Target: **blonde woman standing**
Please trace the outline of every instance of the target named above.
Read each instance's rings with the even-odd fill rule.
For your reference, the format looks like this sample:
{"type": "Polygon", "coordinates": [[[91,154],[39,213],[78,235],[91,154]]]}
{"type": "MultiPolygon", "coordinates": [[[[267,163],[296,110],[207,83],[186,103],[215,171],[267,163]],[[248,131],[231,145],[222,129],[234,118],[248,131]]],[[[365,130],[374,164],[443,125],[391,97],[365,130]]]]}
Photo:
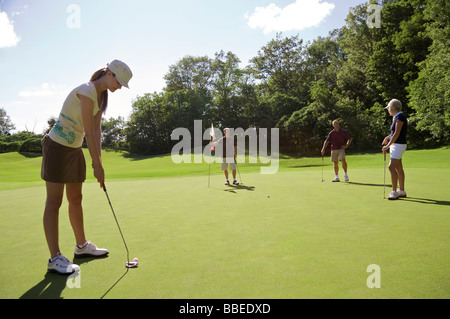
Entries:
{"type": "Polygon", "coordinates": [[[86,138],[94,175],[102,188],[104,184],[105,176],[101,158],[101,122],[102,114],[106,111],[108,100],[108,91],[114,92],[124,86],[128,88],[128,83],[132,76],[130,68],[123,61],[115,60],[103,68],[94,73],[88,83],[84,83],[70,92],[64,103],[58,119],[49,134],[43,138],[42,151],[43,155],[41,173],[42,179],[46,181],[46,189],[47,193],[43,221],[45,234],[50,254],[50,258],[48,262],[48,271],[63,274],[71,274],[80,268],[62,255],[59,245],[59,209],[62,203],[64,190],[65,189],[69,207],[69,217],[76,241],[74,257],[105,257],[109,250],[97,248],[92,242],[86,240],[83,221],[82,194],[82,185],[86,178],[86,165],[82,149],[83,138],[86,138]]]}
{"type": "Polygon", "coordinates": [[[392,189],[391,193],[388,195],[388,199],[395,200],[401,197],[406,197],[405,184],[405,175],[402,163],[402,157],[407,147],[407,142],[406,138],[407,130],[407,119],[401,110],[402,110],[402,103],[396,99],[392,99],[389,103],[386,108],[391,116],[394,118],[390,129],[392,133],[383,140],[382,145],[386,145],[382,149],[384,155],[389,148],[390,150],[390,157],[389,170],[391,175],[392,189]],[[399,186],[399,190],[397,190],[397,182],[399,186]]]}

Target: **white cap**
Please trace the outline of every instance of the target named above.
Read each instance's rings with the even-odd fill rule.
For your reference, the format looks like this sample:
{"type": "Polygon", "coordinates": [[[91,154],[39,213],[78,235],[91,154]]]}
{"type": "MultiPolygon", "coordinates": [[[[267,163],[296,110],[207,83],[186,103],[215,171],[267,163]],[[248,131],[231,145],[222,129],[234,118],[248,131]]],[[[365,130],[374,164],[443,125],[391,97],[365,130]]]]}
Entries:
{"type": "Polygon", "coordinates": [[[129,67],[123,62],[119,60],[114,60],[106,66],[108,69],[115,74],[118,81],[122,86],[129,88],[128,83],[129,81],[132,77],[132,73],[129,67]]]}

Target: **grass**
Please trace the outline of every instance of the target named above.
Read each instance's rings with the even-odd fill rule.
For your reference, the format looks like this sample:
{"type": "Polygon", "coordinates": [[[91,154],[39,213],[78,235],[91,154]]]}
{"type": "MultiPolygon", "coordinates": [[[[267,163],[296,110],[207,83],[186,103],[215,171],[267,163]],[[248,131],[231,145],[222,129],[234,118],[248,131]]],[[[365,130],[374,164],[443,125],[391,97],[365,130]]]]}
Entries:
{"type": "MultiPolygon", "coordinates": [[[[450,298],[449,241],[450,218],[448,186],[450,151],[445,149],[406,152],[404,160],[408,198],[396,201],[383,200],[383,160],[381,154],[348,155],[350,183],[330,183],[333,176],[331,162],[326,158],[324,172],[325,182],[321,183],[321,158],[281,157],[279,173],[271,175],[260,175],[258,164],[239,164],[244,184],[240,186],[223,186],[224,179],[216,163],[211,165],[211,187],[207,187],[209,164],[174,164],[169,156],[133,158],[120,153],[103,152],[109,194],[132,256],[140,259],[139,268],[125,271],[126,252],[105,196],[94,180],[89,169],[83,197],[86,233],[91,241],[110,250],[110,257],[98,260],[81,259],[80,288],[68,288],[65,277],[46,273],[47,249],[42,227],[42,214],[45,201],[45,187],[39,176],[41,158],[25,157],[16,153],[0,154],[0,205],[2,241],[1,246],[0,298],[153,298],[158,299],[225,298],[299,299],[304,298],[433,298],[446,299],[450,298]],[[368,277],[367,266],[379,264],[381,273],[381,289],[369,289],[365,283],[368,277]],[[15,268],[9,267],[11,260],[15,260],[15,268]]],[[[72,258],[74,239],[67,214],[67,203],[65,199],[60,213],[60,245],[64,254],[72,258]]]]}

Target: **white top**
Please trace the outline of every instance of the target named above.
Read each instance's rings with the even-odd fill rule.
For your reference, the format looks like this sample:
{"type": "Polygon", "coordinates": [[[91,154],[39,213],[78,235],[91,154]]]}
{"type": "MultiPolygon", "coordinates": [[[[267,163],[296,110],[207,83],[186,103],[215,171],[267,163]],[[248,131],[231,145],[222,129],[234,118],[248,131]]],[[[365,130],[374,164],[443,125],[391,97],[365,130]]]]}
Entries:
{"type": "Polygon", "coordinates": [[[54,141],[65,146],[74,148],[78,148],[82,146],[84,136],[85,136],[84,126],[82,118],[81,106],[81,102],[77,95],[78,94],[83,95],[93,100],[94,104],[93,115],[94,116],[99,112],[99,108],[97,98],[97,92],[93,83],[89,82],[79,86],[70,92],[64,103],[58,119],[49,134],[49,137],[54,141]]]}

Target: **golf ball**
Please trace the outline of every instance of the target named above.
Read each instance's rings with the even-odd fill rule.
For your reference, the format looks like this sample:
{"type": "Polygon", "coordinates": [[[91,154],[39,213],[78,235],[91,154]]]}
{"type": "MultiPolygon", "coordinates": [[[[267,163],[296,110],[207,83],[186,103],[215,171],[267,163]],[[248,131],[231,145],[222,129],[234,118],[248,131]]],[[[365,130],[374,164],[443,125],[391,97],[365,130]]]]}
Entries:
{"type": "Polygon", "coordinates": [[[134,258],[133,261],[134,262],[138,263],[139,262],[138,258],[134,258]]]}
{"type": "Polygon", "coordinates": [[[270,195],[267,195],[267,198],[270,198],[270,195]]]}

